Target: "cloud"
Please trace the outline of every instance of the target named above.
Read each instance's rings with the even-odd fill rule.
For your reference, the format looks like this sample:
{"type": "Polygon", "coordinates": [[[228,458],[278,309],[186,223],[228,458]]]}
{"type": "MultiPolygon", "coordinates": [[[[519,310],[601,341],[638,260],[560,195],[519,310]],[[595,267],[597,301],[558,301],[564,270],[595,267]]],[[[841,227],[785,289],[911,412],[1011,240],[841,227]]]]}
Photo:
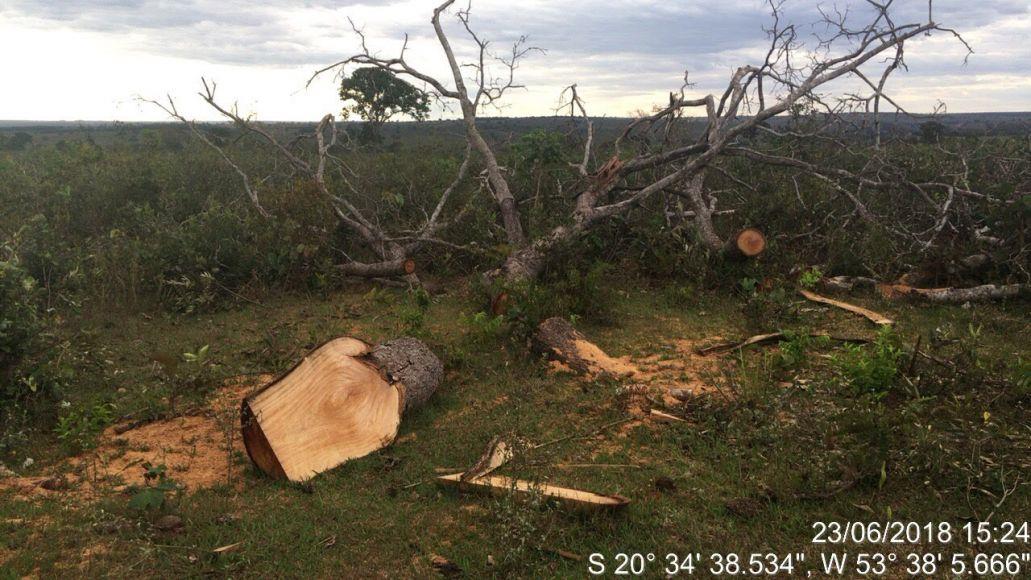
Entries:
{"type": "MultiPolygon", "coordinates": [[[[347,18],[364,29],[374,52],[395,56],[405,33],[410,34],[407,58],[428,73],[447,78],[448,72],[428,21],[436,0],[267,0],[260,2],[240,0],[6,0],[0,8],[0,29],[27,31],[41,43],[55,43],[74,36],[76,42],[106,46],[133,75],[168,59],[192,61],[198,76],[212,69],[232,71],[233,78],[260,77],[299,78],[358,49],[347,18]]],[[[761,0],[723,0],[716,2],[653,0],[520,0],[473,0],[472,26],[500,52],[525,34],[530,44],[548,49],[546,55],[532,57],[519,71],[520,79],[532,89],[513,98],[521,101],[506,114],[545,114],[564,85],[577,81],[601,113],[626,114],[632,108],[646,108],[680,86],[687,70],[697,92],[719,91],[736,66],[761,60],[765,51],[764,25],[769,23],[769,11],[761,0]]],[[[1031,54],[1024,40],[1031,35],[1031,8],[1025,0],[934,0],[934,20],[961,30],[977,51],[964,66],[965,49],[945,34],[913,42],[906,55],[910,70],[894,79],[890,86],[934,87],[942,93],[905,92],[915,109],[928,108],[939,98],[950,98],[949,86],[939,79],[966,78],[987,84],[953,92],[962,101],[951,110],[968,110],[963,101],[973,107],[1006,110],[1031,108],[1031,96],[1012,89],[994,101],[985,95],[971,96],[977,90],[992,91],[987,79],[1007,78],[1006,86],[1020,87],[1031,74],[1031,54]]],[[[799,37],[811,43],[820,32],[818,6],[833,10],[833,1],[788,0],[784,16],[799,24],[799,37]]],[[[919,21],[927,18],[925,1],[897,0],[896,21],[919,21]]],[[[445,22],[460,57],[469,58],[474,49],[452,12],[445,22]]],[[[859,0],[838,0],[838,5],[860,18],[868,5],[859,0]]],[[[265,116],[302,115],[299,111],[272,111],[265,116]]],[[[295,93],[304,83],[300,80],[288,90],[295,93]]],[[[90,87],[97,92],[115,87],[90,87]]]]}

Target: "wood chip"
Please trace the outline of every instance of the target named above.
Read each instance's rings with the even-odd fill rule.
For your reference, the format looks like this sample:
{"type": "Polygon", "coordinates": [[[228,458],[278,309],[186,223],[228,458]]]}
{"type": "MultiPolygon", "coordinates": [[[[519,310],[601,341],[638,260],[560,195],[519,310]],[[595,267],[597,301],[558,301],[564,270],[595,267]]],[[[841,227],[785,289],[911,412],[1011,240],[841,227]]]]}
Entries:
{"type": "Polygon", "coordinates": [[[663,412],[655,409],[651,409],[650,414],[651,418],[663,422],[686,422],[686,420],[680,417],[663,412]]]}
{"type": "Polygon", "coordinates": [[[242,541],[216,548],[211,552],[217,555],[221,555],[227,553],[236,551],[243,545],[242,541]]]}
{"type": "Polygon", "coordinates": [[[630,503],[627,498],[617,495],[605,495],[592,492],[537,483],[502,476],[490,475],[470,481],[461,481],[462,473],[438,477],[437,481],[444,485],[495,495],[504,495],[511,492],[521,496],[537,493],[567,508],[586,511],[618,511],[623,509],[630,503]]]}

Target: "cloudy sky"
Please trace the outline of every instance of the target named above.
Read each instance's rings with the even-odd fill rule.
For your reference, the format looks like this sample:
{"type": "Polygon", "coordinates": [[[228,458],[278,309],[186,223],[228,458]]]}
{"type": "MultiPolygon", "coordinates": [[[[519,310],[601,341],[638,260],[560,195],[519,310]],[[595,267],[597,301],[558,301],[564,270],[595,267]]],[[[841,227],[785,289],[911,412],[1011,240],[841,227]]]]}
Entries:
{"type": "MultiPolygon", "coordinates": [[[[187,114],[200,119],[214,118],[195,97],[201,75],[218,82],[220,97],[265,120],[312,120],[340,109],[331,76],[304,88],[313,70],[354,52],[359,46],[347,20],[348,16],[366,32],[370,49],[382,56],[395,56],[406,31],[410,35],[408,59],[416,67],[445,79],[441,50],[432,36],[429,20],[435,0],[0,0],[0,120],[165,120],[164,113],[135,99],[172,94],[187,114]]],[[[594,115],[624,116],[666,100],[668,92],[679,87],[687,70],[694,94],[719,91],[735,67],[763,59],[767,13],[760,0],[519,0],[475,0],[472,10],[473,25],[501,51],[522,35],[548,52],[531,58],[518,70],[518,79],[529,88],[510,95],[505,115],[551,115],[563,86],[576,82],[594,115]]],[[[1031,111],[1031,2],[1022,0],[935,0],[935,20],[960,30],[976,51],[965,65],[963,47],[943,34],[906,45],[909,70],[894,76],[889,86],[898,101],[915,111],[929,111],[942,100],[950,112],[1031,111]]],[[[817,0],[788,0],[789,14],[806,37],[820,31],[812,26],[817,0]]],[[[903,20],[926,19],[926,0],[895,0],[903,20]]],[[[460,54],[470,54],[460,24],[450,14],[445,21],[460,54]]],[[[861,10],[859,0],[838,0],[837,7],[861,10]]]]}

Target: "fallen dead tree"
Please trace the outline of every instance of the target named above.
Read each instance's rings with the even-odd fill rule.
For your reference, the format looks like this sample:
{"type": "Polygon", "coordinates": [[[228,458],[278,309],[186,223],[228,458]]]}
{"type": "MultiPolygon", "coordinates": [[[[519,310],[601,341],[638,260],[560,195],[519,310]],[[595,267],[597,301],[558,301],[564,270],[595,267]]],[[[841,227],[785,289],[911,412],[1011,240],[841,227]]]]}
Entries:
{"type": "Polygon", "coordinates": [[[922,288],[914,286],[910,281],[915,277],[906,275],[898,283],[883,283],[868,277],[838,276],[820,279],[819,285],[825,289],[845,292],[861,288],[875,288],[885,298],[891,300],[906,298],[912,298],[940,304],[962,304],[968,302],[978,302],[1000,300],[1031,296],[1031,284],[988,284],[970,287],[956,287],[922,288]]]}
{"type": "Polygon", "coordinates": [[[720,193],[705,186],[706,174],[723,174],[737,186],[754,187],[731,173],[734,158],[775,168],[811,182],[842,202],[867,225],[908,238],[915,237],[890,226],[861,195],[869,189],[916,187],[929,207],[920,206],[919,225],[933,224],[910,242],[933,245],[959,205],[953,197],[986,197],[958,183],[914,183],[889,157],[878,153],[880,128],[877,120],[876,160],[857,173],[811,161],[793,144],[819,139],[821,144],[852,156],[851,148],[829,133],[847,120],[841,114],[856,111],[880,112],[881,104],[906,112],[883,90],[889,76],[903,64],[906,43],[940,31],[966,44],[958,33],[933,21],[933,5],[928,5],[927,20],[905,23],[897,20],[892,3],[867,2],[869,10],[834,14],[822,11],[816,26],[826,33],[805,38],[799,25],[788,20],[779,2],[769,2],[768,42],[763,59],[735,68],[722,92],[689,96],[690,82],[669,95],[669,105],[630,121],[613,144],[612,152],[599,150],[591,117],[574,83],[563,92],[563,106],[584,130],[584,144],[569,188],[576,193],[565,207],[555,208],[566,218],[538,235],[529,235],[518,203],[529,195],[513,189],[493,147],[478,127],[478,112],[496,105],[518,84],[514,78],[523,58],[540,50],[519,39],[504,55],[492,52],[492,43],[475,32],[470,3],[454,11],[468,46],[458,47],[459,38],[447,30],[444,18],[455,5],[455,0],[445,0],[434,9],[429,23],[442,52],[443,76],[435,76],[409,61],[406,41],[397,55],[385,56],[371,47],[360,28],[351,23],[362,50],[317,71],[313,77],[335,70],[345,76],[369,67],[422,84],[439,99],[450,103],[461,113],[467,144],[483,163],[483,182],[494,201],[509,254],[498,268],[487,273],[487,279],[509,283],[537,279],[560,247],[583,237],[599,224],[624,216],[658,198],[676,197],[679,209],[690,211],[699,241],[714,253],[731,257],[754,255],[766,247],[763,236],[722,237],[713,224],[720,193]],[[797,109],[813,111],[798,128],[778,129],[771,121],[797,109]],[[704,129],[684,132],[681,120],[691,109],[703,113],[704,129]],[[927,191],[947,191],[948,201],[939,204],[927,191]],[[756,133],[770,134],[774,139],[741,139],[756,133]],[[850,80],[857,87],[841,92],[850,80]]]}
{"type": "Polygon", "coordinates": [[[879,325],[890,325],[895,324],[893,320],[883,315],[876,312],[859,306],[825,297],[806,290],[799,290],[802,296],[811,301],[828,305],[860,315],[879,325]]]}
{"type": "Polygon", "coordinates": [[[286,374],[244,399],[241,410],[243,440],[250,458],[263,472],[275,478],[303,481],[351,459],[361,457],[390,444],[395,438],[403,415],[425,404],[439,384],[443,369],[439,360],[423,342],[413,338],[399,338],[374,347],[358,339],[345,337],[332,340],[315,349],[286,374]]]}
{"type": "Polygon", "coordinates": [[[914,298],[940,304],[961,304],[969,302],[978,302],[991,301],[1031,296],[1031,286],[1024,284],[997,285],[991,284],[965,288],[917,288],[902,284],[882,284],[877,286],[879,291],[886,299],[914,298]]]}

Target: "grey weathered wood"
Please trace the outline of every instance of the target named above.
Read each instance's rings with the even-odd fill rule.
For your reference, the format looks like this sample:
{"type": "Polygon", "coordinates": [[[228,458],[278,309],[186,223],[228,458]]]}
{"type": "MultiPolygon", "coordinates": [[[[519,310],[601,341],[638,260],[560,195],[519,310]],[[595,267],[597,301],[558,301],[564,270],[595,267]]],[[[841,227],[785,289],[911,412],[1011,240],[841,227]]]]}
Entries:
{"type": "Polygon", "coordinates": [[[443,364],[422,341],[411,337],[403,337],[385,342],[372,349],[367,356],[387,377],[392,383],[399,383],[403,386],[402,393],[403,398],[402,413],[406,413],[426,403],[438,387],[443,375],[443,364]]]}

